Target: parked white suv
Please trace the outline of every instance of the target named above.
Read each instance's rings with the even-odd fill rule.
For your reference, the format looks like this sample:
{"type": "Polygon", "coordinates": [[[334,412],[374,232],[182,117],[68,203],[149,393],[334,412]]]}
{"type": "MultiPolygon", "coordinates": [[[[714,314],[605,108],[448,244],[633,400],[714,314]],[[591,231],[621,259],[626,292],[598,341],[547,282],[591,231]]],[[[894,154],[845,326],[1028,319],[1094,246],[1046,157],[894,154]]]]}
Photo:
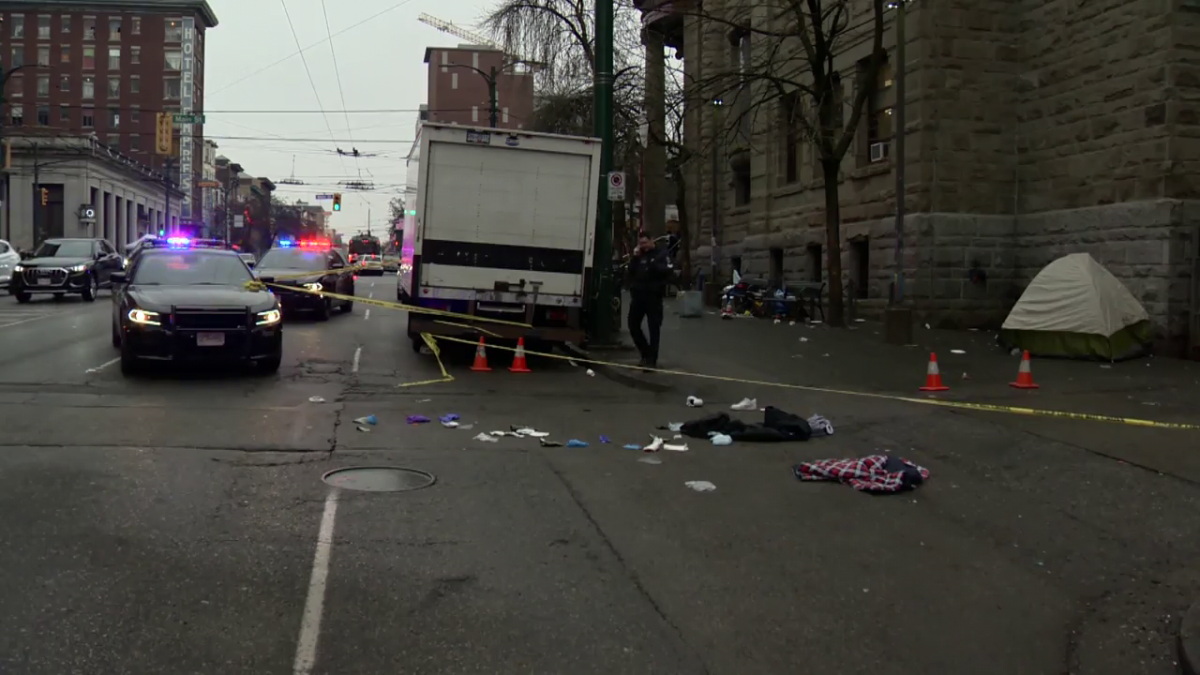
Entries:
{"type": "Polygon", "coordinates": [[[10,282],[13,269],[21,260],[19,253],[6,241],[0,239],[0,286],[5,286],[10,282]]]}

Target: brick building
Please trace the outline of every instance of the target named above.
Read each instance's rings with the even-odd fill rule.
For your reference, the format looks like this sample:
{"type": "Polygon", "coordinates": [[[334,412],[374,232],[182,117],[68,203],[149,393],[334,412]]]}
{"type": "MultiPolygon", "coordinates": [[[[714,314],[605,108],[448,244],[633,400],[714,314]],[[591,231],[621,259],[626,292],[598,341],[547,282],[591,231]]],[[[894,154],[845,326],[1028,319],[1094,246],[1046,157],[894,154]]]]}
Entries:
{"type": "Polygon", "coordinates": [[[497,96],[497,128],[523,129],[533,112],[533,75],[498,50],[489,46],[461,45],[457,48],[426,48],[424,61],[428,66],[428,111],[422,115],[426,121],[466,125],[489,126],[489,78],[495,73],[497,96]]]}
{"type": "MultiPolygon", "coordinates": [[[[155,171],[164,171],[167,157],[154,154],[156,113],[203,110],[205,31],[218,23],[206,0],[39,0],[35,2],[4,0],[0,2],[0,61],[7,70],[24,64],[24,68],[11,76],[4,87],[4,126],[20,128],[12,132],[33,135],[95,135],[99,141],[155,171]]],[[[203,195],[194,184],[203,178],[203,130],[198,124],[177,127],[171,173],[185,190],[181,220],[199,220],[203,212],[203,195]]]]}
{"type": "MultiPolygon", "coordinates": [[[[997,325],[1042,266],[1068,252],[1087,251],[1123,281],[1148,310],[1166,341],[1175,348],[1200,340],[1197,312],[1197,228],[1200,212],[1200,68],[1189,55],[1200,46],[1200,2],[1148,0],[952,0],[947,3],[913,2],[908,8],[907,37],[905,273],[908,301],[931,321],[952,325],[997,325]]],[[[823,279],[825,244],[823,183],[813,148],[782,124],[782,100],[753,118],[752,141],[712,142],[714,128],[733,106],[694,105],[685,124],[686,141],[703,156],[688,167],[688,193],[697,261],[708,262],[715,228],[724,274],[736,263],[746,273],[789,281],[823,279]]],[[[866,313],[885,305],[893,270],[895,189],[890,114],[895,102],[889,65],[843,164],[840,186],[843,271],[866,313]]],[[[646,0],[642,9],[652,31],[659,27],[658,55],[664,43],[686,48],[684,66],[690,79],[733,70],[742,53],[760,55],[768,45],[765,37],[733,35],[728,24],[670,12],[671,4],[646,0]]],[[[845,41],[834,62],[851,101],[857,66],[869,53],[869,30],[858,29],[845,41]]],[[[869,2],[857,0],[850,26],[869,26],[869,2]]],[[[894,56],[895,39],[890,12],[883,45],[894,56]]],[[[719,11],[737,0],[704,4],[707,12],[719,11]]]]}

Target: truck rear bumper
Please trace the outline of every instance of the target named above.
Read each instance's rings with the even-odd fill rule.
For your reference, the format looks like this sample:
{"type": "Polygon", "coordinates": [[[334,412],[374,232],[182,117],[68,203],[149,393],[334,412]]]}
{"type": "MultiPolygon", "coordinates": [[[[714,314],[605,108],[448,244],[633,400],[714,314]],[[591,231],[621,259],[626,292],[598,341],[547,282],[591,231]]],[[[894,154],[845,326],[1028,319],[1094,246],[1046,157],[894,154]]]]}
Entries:
{"type": "Polygon", "coordinates": [[[530,340],[540,340],[550,342],[565,342],[582,343],[585,333],[582,328],[560,327],[529,327],[511,326],[486,322],[474,322],[469,319],[439,319],[429,316],[409,316],[408,335],[414,338],[422,333],[475,340],[481,335],[488,337],[497,337],[501,339],[515,340],[523,337],[530,340]],[[473,329],[476,324],[480,330],[473,329]]]}

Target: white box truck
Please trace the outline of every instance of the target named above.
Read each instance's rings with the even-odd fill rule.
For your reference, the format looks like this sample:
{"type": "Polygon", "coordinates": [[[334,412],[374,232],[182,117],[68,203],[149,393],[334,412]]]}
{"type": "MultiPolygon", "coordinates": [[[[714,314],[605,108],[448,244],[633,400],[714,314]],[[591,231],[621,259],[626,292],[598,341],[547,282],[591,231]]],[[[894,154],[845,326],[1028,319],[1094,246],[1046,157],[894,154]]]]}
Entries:
{"type": "MultiPolygon", "coordinates": [[[[416,190],[406,207],[417,214],[405,226],[397,298],[404,303],[477,317],[489,317],[530,324],[532,329],[474,321],[481,328],[505,338],[523,337],[554,342],[581,342],[583,337],[583,306],[592,267],[596,207],[600,189],[600,143],[599,139],[423,122],[408,160],[410,186],[415,167],[416,190]]],[[[477,338],[471,319],[453,319],[409,312],[408,333],[416,350],[422,345],[421,333],[477,338]]]]}

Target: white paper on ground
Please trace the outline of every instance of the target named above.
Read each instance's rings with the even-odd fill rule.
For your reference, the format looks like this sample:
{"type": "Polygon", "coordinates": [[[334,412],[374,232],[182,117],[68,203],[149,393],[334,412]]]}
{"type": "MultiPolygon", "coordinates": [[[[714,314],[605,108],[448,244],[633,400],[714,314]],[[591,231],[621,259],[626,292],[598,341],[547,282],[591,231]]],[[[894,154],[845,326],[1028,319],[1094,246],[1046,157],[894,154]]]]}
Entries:
{"type": "Polygon", "coordinates": [[[662,448],[664,444],[664,440],[658,437],[652,436],[652,442],[648,445],[643,448],[644,451],[649,452],[658,452],[662,448]]]}
{"type": "Polygon", "coordinates": [[[716,485],[708,481],[686,481],[685,485],[695,491],[700,492],[704,492],[715,491],[716,485]]]}
{"type": "Polygon", "coordinates": [[[689,449],[687,444],[665,444],[662,446],[664,450],[679,452],[687,452],[689,449]]]}
{"type": "Polygon", "coordinates": [[[711,437],[711,441],[714,446],[725,446],[732,445],[733,441],[731,437],[727,435],[721,434],[717,434],[711,437]]]}
{"type": "Polygon", "coordinates": [[[484,433],[481,433],[473,438],[475,440],[483,442],[496,443],[498,442],[498,438],[484,433]]]}

